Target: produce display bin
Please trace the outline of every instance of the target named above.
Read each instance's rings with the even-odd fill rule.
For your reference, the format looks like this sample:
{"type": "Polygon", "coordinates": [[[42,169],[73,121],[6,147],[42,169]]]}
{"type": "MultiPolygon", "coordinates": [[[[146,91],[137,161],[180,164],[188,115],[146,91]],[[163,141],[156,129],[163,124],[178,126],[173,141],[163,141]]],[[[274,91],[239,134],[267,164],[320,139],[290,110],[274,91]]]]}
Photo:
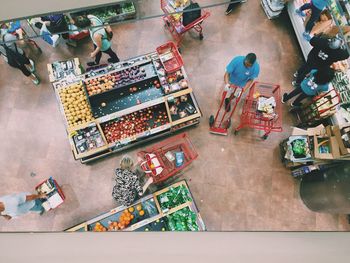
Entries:
{"type": "Polygon", "coordinates": [[[115,208],[92,219],[65,230],[69,232],[80,232],[91,231],[95,232],[118,231],[206,231],[204,223],[193,199],[193,197],[186,181],[182,180],[152,194],[145,196],[128,207],[122,206],[115,208]]]}
{"type": "Polygon", "coordinates": [[[148,54],[129,59],[125,61],[96,68],[77,76],[62,78],[53,83],[54,90],[65,124],[67,133],[74,158],[84,163],[98,159],[113,153],[122,151],[139,144],[176,132],[181,129],[198,124],[202,115],[183,65],[170,73],[165,69],[157,52],[153,52],[148,54]]]}
{"type": "Polygon", "coordinates": [[[82,11],[74,12],[70,13],[70,16],[73,17],[81,15],[94,15],[102,19],[107,23],[111,23],[134,19],[136,18],[136,13],[137,13],[135,5],[132,1],[128,3],[123,3],[110,5],[97,8],[90,9],[86,9],[82,11]]]}
{"type": "Polygon", "coordinates": [[[48,68],[50,82],[53,82],[64,79],[68,79],[73,78],[73,79],[77,76],[82,74],[82,71],[80,62],[78,58],[75,58],[70,60],[64,61],[57,61],[51,64],[47,64],[47,68],[48,68]]]}

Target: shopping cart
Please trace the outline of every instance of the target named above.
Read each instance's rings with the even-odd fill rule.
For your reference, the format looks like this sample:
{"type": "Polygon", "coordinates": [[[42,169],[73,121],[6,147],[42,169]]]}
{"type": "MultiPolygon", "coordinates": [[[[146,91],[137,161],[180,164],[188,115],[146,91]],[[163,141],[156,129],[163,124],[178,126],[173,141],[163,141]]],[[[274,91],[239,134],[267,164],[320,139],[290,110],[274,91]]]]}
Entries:
{"type": "Polygon", "coordinates": [[[46,192],[48,197],[47,197],[46,201],[50,201],[48,202],[51,203],[51,208],[49,205],[48,210],[50,210],[55,209],[63,203],[65,199],[65,196],[61,188],[58,184],[56,180],[51,177],[50,178],[44,181],[43,181],[35,187],[35,190],[39,193],[46,193],[44,192],[40,192],[42,191],[41,187],[45,184],[50,186],[51,187],[46,187],[45,191],[49,191],[49,193],[46,192]],[[53,200],[55,201],[51,201],[51,199],[53,200]]]}
{"type": "Polygon", "coordinates": [[[335,89],[331,89],[327,92],[314,97],[311,101],[305,104],[300,107],[293,107],[289,112],[295,113],[297,118],[298,122],[297,126],[301,128],[301,127],[314,126],[320,124],[322,121],[331,116],[336,112],[336,108],[340,103],[340,95],[335,89]]]}
{"type": "Polygon", "coordinates": [[[197,158],[198,154],[187,133],[183,133],[172,137],[154,145],[151,147],[137,153],[139,164],[142,169],[148,176],[153,178],[153,183],[158,183],[164,181],[172,176],[178,173],[185,168],[197,158]],[[176,158],[175,160],[176,153],[180,153],[183,152],[183,161],[180,166],[176,164],[176,158]]]}
{"type": "Polygon", "coordinates": [[[178,9],[172,4],[174,4],[172,0],[160,0],[161,8],[164,13],[163,20],[166,28],[170,33],[176,42],[177,47],[179,47],[181,43],[184,34],[192,29],[199,33],[199,39],[201,40],[204,38],[202,24],[204,20],[210,16],[210,12],[202,9],[201,16],[189,24],[184,26],[182,22],[182,13],[176,13],[178,9]]]}
{"type": "Polygon", "coordinates": [[[209,119],[209,129],[210,133],[214,134],[223,135],[228,135],[228,130],[231,125],[231,119],[234,112],[241,98],[242,94],[243,93],[241,88],[237,86],[233,85],[231,87],[232,91],[232,95],[229,98],[229,104],[231,108],[232,101],[234,101],[234,105],[232,109],[233,110],[227,110],[224,105],[225,105],[225,100],[228,91],[224,91],[222,97],[220,105],[215,117],[212,114],[209,119]]]}
{"type": "Polygon", "coordinates": [[[280,101],[281,97],[280,86],[278,85],[264,83],[258,82],[254,82],[249,89],[249,93],[245,99],[240,120],[240,124],[235,130],[235,135],[238,135],[239,130],[247,126],[258,130],[262,130],[266,133],[261,138],[265,140],[271,132],[282,132],[282,109],[280,101]],[[261,100],[269,99],[276,104],[268,108],[274,112],[266,112],[265,109],[260,108],[261,106],[261,100]]]}

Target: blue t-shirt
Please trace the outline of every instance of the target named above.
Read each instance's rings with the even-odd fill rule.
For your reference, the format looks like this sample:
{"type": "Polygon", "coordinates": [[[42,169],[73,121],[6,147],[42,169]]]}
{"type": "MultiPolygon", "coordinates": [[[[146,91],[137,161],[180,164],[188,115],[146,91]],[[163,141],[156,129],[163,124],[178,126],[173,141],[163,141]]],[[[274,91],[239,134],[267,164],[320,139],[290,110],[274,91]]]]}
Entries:
{"type": "Polygon", "coordinates": [[[23,215],[29,212],[31,208],[33,208],[35,204],[34,200],[26,202],[26,196],[31,194],[29,193],[19,193],[17,194],[13,194],[0,197],[0,202],[4,203],[5,210],[0,214],[4,215],[8,215],[12,217],[13,218],[23,215]]]}
{"type": "Polygon", "coordinates": [[[301,88],[306,95],[313,96],[320,92],[324,92],[328,91],[329,85],[329,83],[325,84],[316,84],[314,81],[314,76],[317,71],[318,70],[313,70],[310,72],[310,76],[306,77],[302,82],[301,84],[301,88]]]}
{"type": "Polygon", "coordinates": [[[229,79],[230,83],[240,87],[243,88],[249,80],[252,80],[258,77],[260,71],[260,67],[257,61],[251,66],[253,67],[247,68],[244,64],[245,56],[237,56],[228,64],[226,68],[226,72],[229,74],[229,79]]]}

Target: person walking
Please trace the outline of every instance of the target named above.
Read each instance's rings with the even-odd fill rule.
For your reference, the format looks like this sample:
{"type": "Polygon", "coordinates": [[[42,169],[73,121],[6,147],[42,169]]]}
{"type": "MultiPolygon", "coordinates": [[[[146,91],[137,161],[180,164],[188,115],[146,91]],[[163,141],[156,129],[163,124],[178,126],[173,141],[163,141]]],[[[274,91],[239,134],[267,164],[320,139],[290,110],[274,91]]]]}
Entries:
{"type": "Polygon", "coordinates": [[[133,161],[130,157],[126,155],[127,156],[123,156],[120,162],[120,168],[117,168],[115,172],[115,185],[113,189],[112,195],[115,199],[120,205],[128,206],[132,204],[139,197],[143,195],[144,191],[141,185],[138,177],[136,173],[132,171],[133,165],[133,161]]]}
{"type": "Polygon", "coordinates": [[[233,96],[237,97],[249,87],[254,79],[257,78],[260,72],[260,67],[257,61],[256,54],[250,53],[245,56],[237,56],[227,65],[226,70],[224,77],[225,86],[225,90],[227,93],[225,100],[225,109],[230,112],[230,102],[233,96]],[[232,86],[235,86],[239,88],[239,94],[233,94],[232,86]]]}
{"type": "Polygon", "coordinates": [[[329,67],[318,69],[314,69],[305,77],[300,86],[296,87],[292,92],[288,93],[284,93],[282,97],[282,103],[285,103],[293,97],[298,96],[291,104],[292,107],[297,107],[301,106],[301,101],[308,97],[312,97],[322,92],[326,92],[329,88],[329,84],[332,80],[334,78],[335,74],[334,70],[329,67]]]}
{"type": "Polygon", "coordinates": [[[6,24],[0,24],[1,32],[1,39],[2,43],[0,45],[0,54],[3,58],[11,67],[19,69],[25,76],[30,78],[35,85],[39,85],[40,81],[38,77],[36,76],[35,71],[35,66],[34,61],[28,58],[23,50],[17,46],[16,42],[17,38],[12,34],[9,33],[6,24]]]}
{"type": "Polygon", "coordinates": [[[322,11],[328,6],[329,2],[329,0],[311,0],[311,2],[310,3],[306,3],[300,7],[301,8],[295,10],[296,14],[302,17],[304,17],[307,15],[303,12],[306,10],[311,10],[311,15],[305,27],[305,31],[303,34],[303,38],[304,36],[305,40],[310,41],[311,38],[310,33],[315,24],[315,23],[319,18],[321,14],[322,11]]]}
{"type": "Polygon", "coordinates": [[[41,214],[45,211],[40,200],[40,199],[44,199],[47,197],[46,194],[31,194],[27,192],[12,194],[0,197],[0,215],[8,220],[24,215],[30,212],[35,212],[41,214]]]}
{"type": "Polygon", "coordinates": [[[292,82],[292,85],[296,87],[300,85],[301,82],[305,77],[312,69],[317,69],[328,68],[335,62],[344,60],[349,58],[349,54],[347,50],[343,46],[344,43],[343,40],[336,37],[330,39],[319,36],[314,36],[310,41],[310,43],[313,47],[308,55],[306,62],[294,73],[295,81],[292,82]]]}
{"type": "Polygon", "coordinates": [[[111,40],[113,33],[111,27],[109,26],[104,27],[104,23],[101,19],[97,17],[92,15],[86,16],[79,16],[73,19],[76,26],[80,28],[84,28],[89,27],[90,36],[93,42],[94,50],[90,55],[91,58],[95,58],[95,60],[86,64],[89,66],[94,66],[99,65],[102,56],[102,52],[107,54],[111,57],[108,60],[109,63],[116,63],[120,61],[116,53],[112,50],[111,45],[111,40]]]}

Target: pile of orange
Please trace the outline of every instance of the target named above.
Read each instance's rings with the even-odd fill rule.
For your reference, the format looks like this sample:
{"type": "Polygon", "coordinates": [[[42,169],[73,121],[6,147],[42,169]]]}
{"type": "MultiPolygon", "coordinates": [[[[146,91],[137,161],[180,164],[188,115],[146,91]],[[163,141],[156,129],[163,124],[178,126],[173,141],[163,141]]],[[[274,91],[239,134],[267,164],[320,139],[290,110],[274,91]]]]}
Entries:
{"type": "Polygon", "coordinates": [[[109,222],[108,231],[115,231],[119,230],[119,225],[118,225],[119,223],[115,221],[116,222],[109,222]]]}
{"type": "Polygon", "coordinates": [[[99,222],[97,222],[93,230],[95,232],[105,232],[108,230],[99,222]]]}
{"type": "Polygon", "coordinates": [[[123,229],[128,226],[134,217],[134,215],[130,212],[129,211],[128,209],[124,210],[119,219],[118,227],[121,229],[123,229]]]}

